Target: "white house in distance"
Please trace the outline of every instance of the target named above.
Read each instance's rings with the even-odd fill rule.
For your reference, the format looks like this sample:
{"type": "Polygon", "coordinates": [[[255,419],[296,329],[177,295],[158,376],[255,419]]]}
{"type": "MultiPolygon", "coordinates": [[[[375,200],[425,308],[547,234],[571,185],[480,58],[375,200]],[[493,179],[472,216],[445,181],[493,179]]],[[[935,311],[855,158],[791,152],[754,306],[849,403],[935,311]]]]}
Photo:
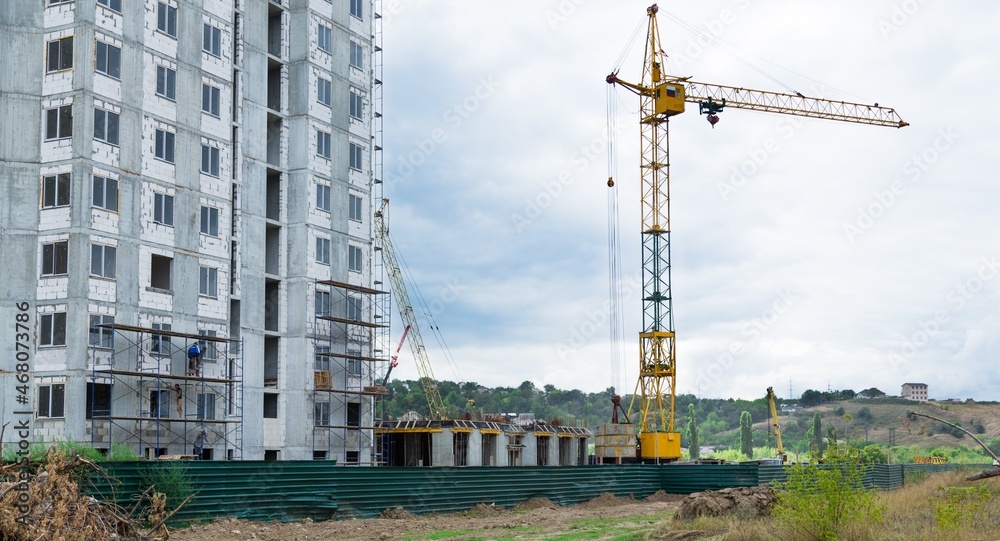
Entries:
{"type": "Polygon", "coordinates": [[[901,398],[922,402],[928,401],[928,385],[923,383],[905,383],[902,385],[901,398]]]}

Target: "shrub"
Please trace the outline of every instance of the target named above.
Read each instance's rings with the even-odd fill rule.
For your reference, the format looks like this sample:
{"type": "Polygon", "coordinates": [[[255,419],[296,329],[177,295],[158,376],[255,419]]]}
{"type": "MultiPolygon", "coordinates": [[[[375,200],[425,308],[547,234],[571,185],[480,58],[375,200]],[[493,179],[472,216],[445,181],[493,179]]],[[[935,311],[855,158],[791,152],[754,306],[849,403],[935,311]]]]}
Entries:
{"type": "Polygon", "coordinates": [[[154,492],[161,493],[166,497],[165,510],[169,513],[181,505],[187,497],[193,494],[193,483],[191,478],[188,474],[188,469],[186,465],[178,462],[167,461],[152,463],[146,468],[142,475],[143,485],[154,488],[154,492]]]}
{"type": "Polygon", "coordinates": [[[141,458],[139,456],[130,446],[123,444],[117,443],[112,445],[108,453],[104,458],[104,461],[112,462],[137,461],[141,458]]]}
{"type": "Polygon", "coordinates": [[[936,496],[931,499],[934,506],[934,517],[938,527],[942,529],[953,529],[967,521],[971,522],[979,516],[984,503],[989,502],[992,496],[987,486],[979,485],[974,487],[962,487],[956,486],[940,487],[936,496]]]}
{"type": "Polygon", "coordinates": [[[67,441],[57,443],[54,447],[61,452],[62,455],[69,458],[77,456],[92,462],[98,462],[104,458],[98,450],[88,445],[76,442],[67,441]]]}
{"type": "Polygon", "coordinates": [[[750,461],[749,457],[740,451],[735,449],[727,449],[723,450],[717,450],[713,453],[709,454],[707,458],[723,460],[730,462],[739,462],[750,461]]]}
{"type": "Polygon", "coordinates": [[[832,541],[843,535],[843,529],[853,524],[874,524],[882,522],[885,506],[874,491],[863,488],[864,469],[856,459],[850,459],[842,453],[831,447],[827,453],[825,466],[796,464],[788,467],[788,481],[779,485],[780,490],[775,515],[788,526],[802,534],[818,541],[832,541]]]}
{"type": "Polygon", "coordinates": [[[879,445],[872,444],[865,446],[858,451],[860,462],[867,464],[877,463],[882,464],[887,463],[887,455],[885,450],[879,445]]]}
{"type": "MultiPolygon", "coordinates": [[[[40,442],[30,443],[28,457],[30,462],[36,464],[44,462],[48,451],[48,446],[40,442]]],[[[7,447],[3,450],[2,457],[3,461],[8,463],[20,460],[21,456],[17,454],[17,449],[12,445],[7,447]]]]}

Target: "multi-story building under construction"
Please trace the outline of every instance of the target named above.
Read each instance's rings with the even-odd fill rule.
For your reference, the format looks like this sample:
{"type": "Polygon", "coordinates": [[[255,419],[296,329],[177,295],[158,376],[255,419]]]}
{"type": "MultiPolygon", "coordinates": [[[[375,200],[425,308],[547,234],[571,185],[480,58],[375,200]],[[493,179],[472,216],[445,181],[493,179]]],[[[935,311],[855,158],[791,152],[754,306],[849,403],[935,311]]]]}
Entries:
{"type": "Polygon", "coordinates": [[[14,354],[22,341],[28,354],[33,441],[72,440],[106,450],[120,443],[145,456],[198,454],[207,459],[334,459],[351,465],[386,462],[375,438],[380,376],[385,367],[389,299],[380,283],[380,262],[372,245],[372,199],[381,200],[380,16],[373,0],[32,0],[0,4],[0,31],[5,53],[0,68],[0,164],[0,321],[2,423],[21,410],[14,354]],[[15,331],[15,318],[26,305],[29,333],[15,331]],[[199,354],[191,360],[187,353],[195,343],[199,354]]]}

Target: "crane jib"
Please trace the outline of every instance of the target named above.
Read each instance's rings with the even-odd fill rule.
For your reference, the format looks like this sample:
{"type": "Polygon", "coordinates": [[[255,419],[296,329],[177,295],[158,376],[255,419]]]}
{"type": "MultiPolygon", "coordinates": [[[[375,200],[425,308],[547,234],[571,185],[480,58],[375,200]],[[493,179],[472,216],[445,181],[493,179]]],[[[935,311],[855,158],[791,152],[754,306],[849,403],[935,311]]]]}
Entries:
{"type": "Polygon", "coordinates": [[[873,104],[865,104],[808,97],[803,95],[764,91],[682,80],[676,80],[685,85],[685,100],[692,103],[704,104],[709,103],[723,103],[726,108],[746,109],[813,118],[820,118],[855,123],[901,128],[909,125],[898,114],[894,109],[873,104]]]}

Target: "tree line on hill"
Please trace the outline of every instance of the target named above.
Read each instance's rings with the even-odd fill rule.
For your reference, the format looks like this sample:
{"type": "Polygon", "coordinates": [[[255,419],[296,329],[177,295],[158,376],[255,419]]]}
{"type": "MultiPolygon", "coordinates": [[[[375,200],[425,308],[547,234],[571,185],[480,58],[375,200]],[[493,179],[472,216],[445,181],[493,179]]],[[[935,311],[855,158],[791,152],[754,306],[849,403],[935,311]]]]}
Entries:
{"type": "MultiPolygon", "coordinates": [[[[473,412],[478,415],[532,413],[536,419],[592,428],[610,422],[612,407],[611,397],[617,393],[613,386],[598,392],[584,392],[578,389],[562,390],[550,384],[539,387],[527,380],[516,387],[486,387],[474,382],[458,383],[440,380],[438,387],[452,419],[473,412]]],[[[675,430],[681,432],[684,446],[696,449],[701,446],[742,451],[763,446],[773,447],[776,442],[771,429],[769,406],[764,391],[755,400],[708,398],[698,398],[690,393],[675,396],[675,430]]],[[[853,415],[847,414],[841,405],[826,422],[812,414],[801,411],[782,415],[780,421],[784,447],[790,452],[807,453],[839,439],[866,441],[867,430],[877,428],[878,423],[868,406],[853,410],[853,415]]],[[[395,380],[388,383],[390,392],[385,411],[392,418],[398,418],[413,410],[423,417],[429,414],[421,382],[414,380],[395,380]]],[[[796,400],[776,399],[777,404],[806,408],[855,398],[857,394],[852,389],[824,391],[808,389],[796,400]]],[[[929,432],[951,433],[957,440],[965,434],[943,425],[928,427],[929,432]]],[[[864,404],[911,403],[897,398],[869,398],[864,404]]],[[[862,396],[885,397],[881,391],[872,387],[861,392],[862,396]]],[[[622,395],[622,404],[628,410],[632,395],[622,395]]],[[[978,423],[971,430],[982,433],[982,423],[978,423]]]]}

